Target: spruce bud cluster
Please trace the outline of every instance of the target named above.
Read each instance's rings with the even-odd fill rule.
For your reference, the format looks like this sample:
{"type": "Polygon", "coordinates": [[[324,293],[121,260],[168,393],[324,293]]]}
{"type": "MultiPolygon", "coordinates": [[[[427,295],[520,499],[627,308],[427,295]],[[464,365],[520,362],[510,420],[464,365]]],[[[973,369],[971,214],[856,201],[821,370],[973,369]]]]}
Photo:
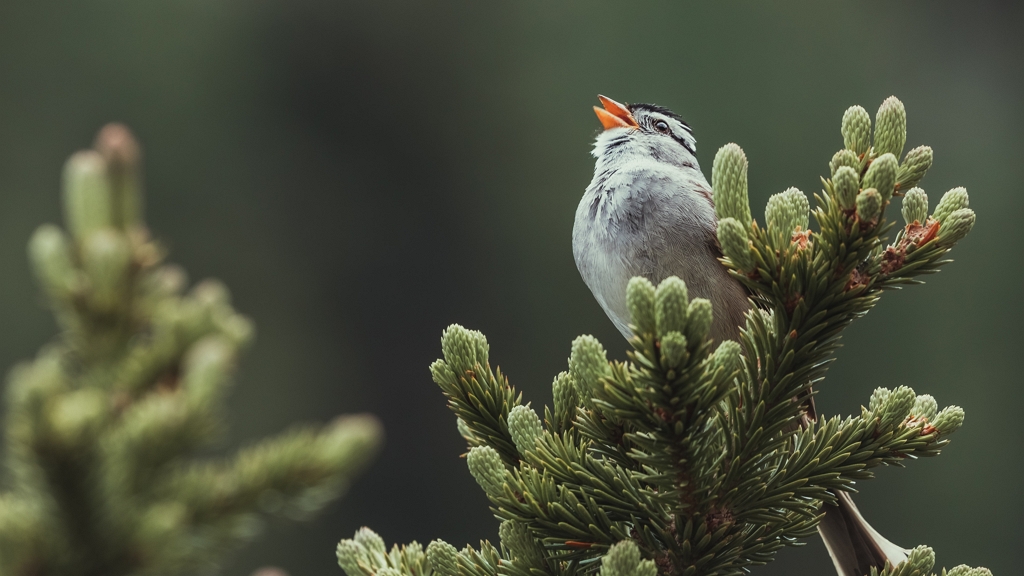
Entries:
{"type": "Polygon", "coordinates": [[[857,196],[860,191],[860,181],[858,173],[855,169],[848,166],[841,166],[834,172],[833,179],[833,185],[836,196],[836,200],[840,207],[845,210],[853,210],[856,206],[856,200],[857,196]]]}
{"type": "Polygon", "coordinates": [[[856,199],[856,212],[859,219],[863,222],[873,222],[877,220],[880,214],[883,203],[882,196],[873,188],[868,188],[860,192],[856,199]]]}
{"type": "Polygon", "coordinates": [[[508,427],[513,440],[521,455],[533,450],[537,440],[544,432],[540,418],[532,408],[524,405],[520,405],[513,408],[508,417],[508,427]]]}
{"type": "Polygon", "coordinates": [[[471,474],[484,491],[490,496],[499,496],[503,493],[504,478],[506,471],[501,457],[497,451],[489,446],[477,446],[470,449],[466,458],[468,467],[471,474]]]}
{"type": "Polygon", "coordinates": [[[749,203],[747,177],[748,162],[744,152],[738,145],[731,143],[719,148],[714,160],[712,170],[712,180],[713,196],[716,213],[719,219],[733,218],[743,225],[748,226],[752,219],[749,203]]]}
{"type": "Polygon", "coordinates": [[[859,155],[866,153],[870,147],[871,131],[871,120],[867,111],[862,106],[851,106],[844,114],[842,121],[842,134],[845,148],[859,155]]]}
{"type": "Polygon", "coordinates": [[[881,195],[883,202],[888,202],[892,197],[894,192],[898,167],[898,162],[896,158],[893,154],[887,153],[876,158],[869,166],[863,178],[862,186],[864,189],[873,188],[877,190],[881,195]]]}
{"type": "Polygon", "coordinates": [[[630,313],[632,322],[639,334],[652,334],[656,332],[655,300],[655,287],[649,280],[640,276],[631,279],[627,286],[627,307],[630,313]]]}
{"type": "Polygon", "coordinates": [[[746,227],[739,223],[736,219],[727,217],[719,221],[717,234],[723,253],[732,263],[738,269],[745,272],[751,272],[754,268],[754,262],[751,252],[750,239],[746,227]]]}
{"type": "Polygon", "coordinates": [[[765,218],[769,231],[774,233],[787,242],[795,231],[808,229],[809,213],[809,202],[805,194],[796,188],[790,188],[785,191],[771,196],[766,206],[765,218]]]}
{"type": "Polygon", "coordinates": [[[915,186],[921,181],[932,164],[933,160],[933,151],[931,147],[927,146],[919,146],[907,152],[897,174],[897,189],[902,190],[906,190],[915,186]]]}
{"type": "Polygon", "coordinates": [[[598,340],[592,336],[587,335],[578,337],[573,341],[569,363],[571,375],[577,387],[577,396],[586,403],[592,398],[594,392],[601,384],[601,380],[611,375],[605,350],[598,340]]]}
{"type": "Polygon", "coordinates": [[[834,154],[829,164],[830,168],[830,173],[833,177],[841,167],[848,167],[854,170],[856,174],[860,173],[862,164],[861,160],[857,154],[851,150],[844,148],[834,154]]]}
{"type": "Polygon", "coordinates": [[[969,207],[969,197],[965,188],[961,187],[957,187],[950,190],[945,193],[940,200],[932,216],[940,222],[945,222],[948,217],[955,211],[969,207]]]}
{"type": "Polygon", "coordinates": [[[656,328],[658,336],[662,337],[671,332],[682,333],[686,326],[689,303],[687,286],[679,277],[671,276],[663,281],[657,286],[655,294],[655,308],[656,328]]]}
{"type": "Polygon", "coordinates": [[[970,232],[974,225],[976,217],[974,211],[968,208],[961,208],[951,213],[941,225],[938,235],[940,240],[949,245],[954,244],[964,238],[970,232]]]}
{"type": "Polygon", "coordinates": [[[926,222],[928,215],[928,201],[927,194],[921,188],[914,188],[906,192],[903,199],[901,212],[904,219],[908,225],[916,223],[923,224],[926,222]]]}
{"type": "Polygon", "coordinates": [[[608,552],[602,559],[599,576],[657,576],[657,569],[655,563],[651,560],[642,560],[638,548],[633,541],[622,541],[609,548],[608,552]]]}
{"type": "Polygon", "coordinates": [[[901,155],[906,142],[907,132],[907,118],[903,103],[892,95],[884,101],[876,113],[874,144],[874,153],[878,156],[892,153],[896,158],[901,155]]]}

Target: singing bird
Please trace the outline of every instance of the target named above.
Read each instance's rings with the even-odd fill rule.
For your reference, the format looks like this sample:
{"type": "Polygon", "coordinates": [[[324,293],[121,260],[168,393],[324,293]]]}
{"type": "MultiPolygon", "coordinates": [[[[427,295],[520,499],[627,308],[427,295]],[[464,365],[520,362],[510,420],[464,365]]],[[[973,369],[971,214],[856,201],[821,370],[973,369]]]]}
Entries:
{"type": "MultiPolygon", "coordinates": [[[[721,264],[711,187],[698,165],[693,129],[679,116],[666,108],[650,104],[625,105],[599,95],[603,107],[593,107],[604,129],[597,137],[593,150],[596,161],[594,175],[577,208],[573,232],[573,254],[582,278],[613,323],[627,339],[631,337],[626,299],[627,282],[634,276],[644,277],[656,284],[672,275],[684,280],[691,296],[709,299],[715,311],[710,335],[714,340],[737,339],[751,302],[747,291],[721,264]]],[[[819,530],[840,576],[864,576],[873,567],[882,568],[888,559],[894,565],[907,558],[907,551],[883,538],[866,522],[846,492],[838,492],[836,506],[826,505],[819,530]]]]}

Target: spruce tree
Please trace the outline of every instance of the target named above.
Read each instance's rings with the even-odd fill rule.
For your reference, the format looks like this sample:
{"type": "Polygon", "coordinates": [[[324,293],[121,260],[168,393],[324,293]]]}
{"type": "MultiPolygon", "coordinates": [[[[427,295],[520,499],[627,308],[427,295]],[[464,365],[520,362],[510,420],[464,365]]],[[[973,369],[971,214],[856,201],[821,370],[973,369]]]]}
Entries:
{"type": "MultiPolygon", "coordinates": [[[[630,281],[627,295],[633,330],[627,362],[609,361],[602,343],[587,335],[573,341],[567,370],[553,378],[554,406],[538,413],[518,395],[501,371],[491,369],[489,345],[482,333],[453,325],[442,335],[442,358],[429,367],[468,444],[468,469],[488,497],[499,526],[500,543],[461,549],[436,539],[425,549],[415,543],[387,551],[382,539],[367,528],[338,545],[339,564],[349,576],[529,576],[736,575],[771,561],[781,547],[795,545],[815,533],[822,504],[835,502],[836,494],[872,477],[874,468],[938,454],[964,422],[964,411],[906,387],[875,389],[858,415],[808,418],[808,404],[824,379],[846,326],[872,309],[885,291],[912,285],[949,262],[946,254],[969,233],[976,220],[964,188],[949,190],[930,214],[927,195],[918,185],[932,163],[932,149],[922,145],[905,153],[906,117],[902,102],[892,97],[882,104],[874,121],[859,105],[846,110],[841,126],[844,148],[833,156],[812,210],[808,196],[793,187],[770,198],[760,224],[752,215],[747,194],[747,159],[740,147],[731,143],[718,151],[712,171],[722,264],[751,291],[753,302],[739,341],[712,342],[708,334],[714,309],[707,300],[689,297],[684,282],[672,277],[656,286],[640,277],[630,281]],[[901,198],[904,223],[897,228],[886,216],[886,208],[901,198]]],[[[935,556],[930,548],[919,545],[900,565],[879,567],[870,576],[933,575],[935,556]]],[[[962,566],[940,572],[947,576],[983,576],[990,571],[962,566]]]]}
{"type": "Polygon", "coordinates": [[[111,124],[100,131],[94,148],[74,154],[66,164],[63,177],[64,228],[42,225],[31,238],[28,251],[32,266],[61,331],[36,357],[13,368],[8,379],[4,420],[7,479],[0,497],[0,574],[14,576],[109,576],[210,571],[229,549],[255,536],[261,515],[309,515],[339,494],[377,449],[381,434],[377,420],[367,415],[342,417],[322,428],[303,427],[248,447],[230,457],[195,459],[189,457],[212,444],[224,429],[223,403],[239,352],[253,339],[253,323],[233,309],[226,286],[212,279],[188,288],[183,268],[165,262],[165,249],[152,237],[143,220],[140,150],[125,127],[111,124]]]}

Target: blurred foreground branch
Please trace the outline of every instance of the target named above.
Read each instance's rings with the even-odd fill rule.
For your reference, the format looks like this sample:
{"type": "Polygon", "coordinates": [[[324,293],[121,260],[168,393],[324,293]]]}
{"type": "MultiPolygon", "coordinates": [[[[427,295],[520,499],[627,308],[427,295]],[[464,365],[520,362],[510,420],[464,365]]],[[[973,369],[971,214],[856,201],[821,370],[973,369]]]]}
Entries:
{"type": "Polygon", "coordinates": [[[9,487],[0,497],[0,575],[115,576],[129,574],[168,574],[212,568],[226,550],[254,536],[260,513],[305,517],[338,495],[375,452],[382,436],[378,421],[367,415],[342,417],[321,429],[299,429],[244,449],[233,457],[195,462],[186,457],[216,440],[224,427],[222,402],[232,377],[238,352],[253,338],[253,323],[233,310],[226,286],[209,279],[187,291],[183,269],[164,263],[164,250],[151,238],[143,220],[140,150],[126,127],[110,124],[100,132],[94,149],[76,153],[66,163],[63,181],[64,230],[51,224],[40,227],[29,242],[29,257],[62,332],[33,359],[14,368],[9,377],[5,423],[9,487]]]}

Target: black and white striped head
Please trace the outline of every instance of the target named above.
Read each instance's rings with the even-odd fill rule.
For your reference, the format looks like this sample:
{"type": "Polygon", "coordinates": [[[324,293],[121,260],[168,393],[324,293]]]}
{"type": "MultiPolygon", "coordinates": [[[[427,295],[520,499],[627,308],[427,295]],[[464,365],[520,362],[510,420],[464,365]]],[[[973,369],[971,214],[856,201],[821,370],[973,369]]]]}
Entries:
{"type": "Polygon", "coordinates": [[[593,107],[605,130],[597,137],[593,153],[599,161],[610,162],[620,158],[643,156],[682,167],[696,167],[696,142],[690,127],[680,116],[666,108],[652,104],[639,104],[624,105],[603,96],[598,96],[604,108],[593,107]]]}

